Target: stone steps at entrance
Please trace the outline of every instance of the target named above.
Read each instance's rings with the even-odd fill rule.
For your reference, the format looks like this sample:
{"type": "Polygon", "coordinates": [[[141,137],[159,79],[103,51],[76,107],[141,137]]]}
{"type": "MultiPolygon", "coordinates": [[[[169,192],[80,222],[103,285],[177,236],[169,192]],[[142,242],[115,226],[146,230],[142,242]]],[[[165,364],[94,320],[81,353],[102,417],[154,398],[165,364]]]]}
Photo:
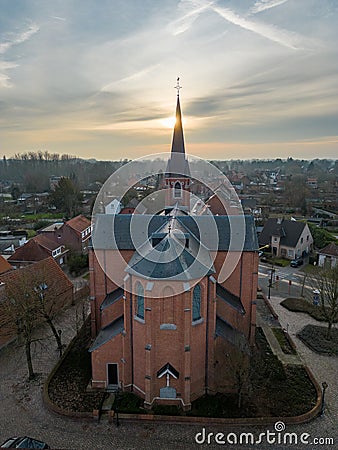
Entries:
{"type": "Polygon", "coordinates": [[[103,412],[112,410],[113,405],[115,400],[115,395],[114,393],[110,393],[108,397],[104,400],[101,411],[103,412]]]}

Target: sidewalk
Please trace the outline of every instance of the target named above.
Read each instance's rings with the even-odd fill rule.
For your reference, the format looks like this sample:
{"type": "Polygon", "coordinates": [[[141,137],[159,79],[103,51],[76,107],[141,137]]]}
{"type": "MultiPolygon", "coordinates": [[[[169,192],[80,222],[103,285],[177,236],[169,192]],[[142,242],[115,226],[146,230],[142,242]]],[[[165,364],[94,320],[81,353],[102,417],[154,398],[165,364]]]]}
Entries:
{"type": "MultiPolygon", "coordinates": [[[[268,301],[277,315],[282,328],[287,329],[289,334],[297,349],[298,357],[305,365],[309,367],[321,387],[324,380],[328,385],[325,395],[325,416],[316,420],[319,422],[323,421],[321,429],[322,435],[331,436],[335,437],[337,443],[338,435],[337,431],[338,427],[338,383],[337,379],[338,369],[338,358],[334,356],[321,355],[314,352],[305,345],[296,335],[308,324],[326,326],[322,323],[317,321],[305,313],[298,313],[290,311],[283,307],[281,304],[285,297],[272,296],[268,301]]],[[[257,323],[262,319],[257,317],[257,323]]],[[[317,428],[314,421],[314,428],[317,428]]],[[[274,345],[272,341],[272,349],[274,345]]]]}

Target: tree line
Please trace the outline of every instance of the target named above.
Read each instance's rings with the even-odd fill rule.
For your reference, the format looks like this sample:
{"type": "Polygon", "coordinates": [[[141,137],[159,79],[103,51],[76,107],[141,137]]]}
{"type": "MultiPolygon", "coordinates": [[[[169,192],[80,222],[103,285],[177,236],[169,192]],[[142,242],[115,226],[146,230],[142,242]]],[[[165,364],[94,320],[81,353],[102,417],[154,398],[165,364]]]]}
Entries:
{"type": "Polygon", "coordinates": [[[79,189],[90,189],[90,185],[96,182],[102,183],[116,170],[129,160],[111,161],[106,161],[86,160],[67,154],[62,155],[45,152],[29,152],[22,154],[17,154],[12,158],[3,157],[0,161],[0,180],[6,181],[13,185],[19,184],[24,191],[33,193],[50,191],[50,179],[52,176],[63,177],[73,177],[77,182],[79,189]]]}

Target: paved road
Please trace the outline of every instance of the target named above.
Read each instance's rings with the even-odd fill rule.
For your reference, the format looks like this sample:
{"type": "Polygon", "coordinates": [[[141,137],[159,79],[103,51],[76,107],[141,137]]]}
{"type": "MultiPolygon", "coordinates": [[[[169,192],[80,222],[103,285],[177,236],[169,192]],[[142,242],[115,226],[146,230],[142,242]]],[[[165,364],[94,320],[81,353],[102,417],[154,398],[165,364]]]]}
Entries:
{"type": "MultiPolygon", "coordinates": [[[[279,267],[275,266],[272,280],[271,295],[283,296],[285,297],[290,296],[297,297],[303,295],[311,297],[313,289],[305,275],[301,270],[303,268],[293,268],[289,266],[285,267],[279,267]],[[290,280],[292,284],[289,284],[290,280]]],[[[260,263],[259,268],[259,282],[262,287],[268,287],[271,276],[271,272],[272,266],[267,264],[260,263]]]]}
{"type": "MultiPolygon", "coordinates": [[[[0,351],[0,383],[1,387],[0,398],[0,442],[11,436],[26,434],[44,440],[54,448],[63,449],[86,450],[131,449],[175,449],[218,448],[223,446],[215,444],[214,437],[216,433],[236,433],[228,435],[234,442],[241,432],[251,432],[257,439],[259,432],[266,432],[266,427],[258,427],[210,426],[206,419],[205,426],[207,433],[215,433],[210,438],[211,444],[196,444],[194,435],[202,431],[202,425],[190,425],[126,423],[122,421],[119,428],[104,421],[98,424],[93,421],[75,421],[54,415],[44,408],[41,398],[43,382],[57,360],[57,354],[53,340],[51,338],[44,341],[45,353],[37,346],[34,359],[35,366],[40,375],[36,382],[26,383],[26,367],[23,351],[12,346],[0,351]]],[[[313,355],[298,342],[302,357],[308,361],[319,381],[326,380],[329,385],[327,414],[322,418],[317,419],[308,424],[287,427],[287,431],[299,434],[306,432],[311,435],[310,440],[314,437],[335,437],[338,443],[337,428],[337,399],[335,375],[337,371],[337,359],[329,359],[313,355]]],[[[68,342],[75,333],[81,317],[81,306],[77,314],[74,307],[59,317],[59,326],[63,331],[63,337],[68,342]]],[[[300,445],[295,446],[268,444],[263,438],[263,443],[252,445],[228,444],[225,448],[242,449],[252,449],[256,448],[260,450],[273,449],[284,450],[297,448],[306,450],[322,448],[326,450],[334,446],[300,445]]],[[[280,311],[281,320],[287,320],[292,334],[296,333],[299,322],[299,317],[289,317],[280,311]]],[[[273,298],[274,307],[278,305],[279,299],[273,298]]],[[[47,331],[42,329],[38,334],[45,335],[47,331]]],[[[273,433],[273,425],[267,428],[273,433]]]]}

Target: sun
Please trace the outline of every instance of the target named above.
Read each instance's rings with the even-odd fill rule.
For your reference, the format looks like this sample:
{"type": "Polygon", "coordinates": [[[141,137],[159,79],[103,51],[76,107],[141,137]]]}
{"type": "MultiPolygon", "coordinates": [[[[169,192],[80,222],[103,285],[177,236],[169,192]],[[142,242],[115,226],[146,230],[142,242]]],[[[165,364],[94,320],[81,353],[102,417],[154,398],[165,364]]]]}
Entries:
{"type": "Polygon", "coordinates": [[[163,119],[161,119],[161,124],[167,128],[171,128],[170,129],[174,128],[176,120],[176,119],[173,115],[172,117],[168,117],[163,119]]]}

